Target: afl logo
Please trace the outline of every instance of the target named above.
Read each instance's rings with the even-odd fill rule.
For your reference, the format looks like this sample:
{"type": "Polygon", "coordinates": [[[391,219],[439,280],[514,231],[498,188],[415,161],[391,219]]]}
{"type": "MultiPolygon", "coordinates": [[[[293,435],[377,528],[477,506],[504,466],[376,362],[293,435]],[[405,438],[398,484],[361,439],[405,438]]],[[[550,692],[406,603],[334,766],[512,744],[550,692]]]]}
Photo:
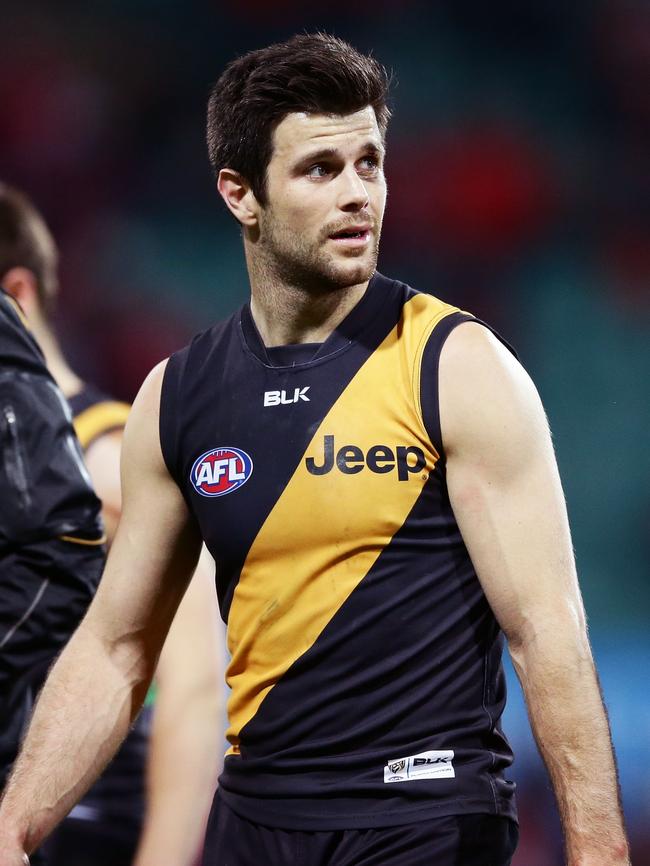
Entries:
{"type": "Polygon", "coordinates": [[[201,495],[207,497],[216,497],[230,493],[242,486],[251,476],[253,469],[253,463],[251,457],[241,449],[229,447],[221,447],[206,452],[199,457],[192,466],[190,480],[196,491],[201,495]]]}

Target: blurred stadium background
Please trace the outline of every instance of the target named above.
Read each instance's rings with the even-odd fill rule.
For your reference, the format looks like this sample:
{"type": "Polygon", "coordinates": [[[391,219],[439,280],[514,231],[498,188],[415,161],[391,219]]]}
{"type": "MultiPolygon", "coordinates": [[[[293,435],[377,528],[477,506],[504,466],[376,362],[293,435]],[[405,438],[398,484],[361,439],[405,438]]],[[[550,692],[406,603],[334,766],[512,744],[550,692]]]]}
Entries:
{"type": "MultiPolygon", "coordinates": [[[[305,29],[327,29],[374,53],[394,71],[394,116],[389,134],[389,204],[379,269],[469,309],[496,326],[516,347],[538,385],[551,420],[568,502],[591,633],[612,723],[635,865],[650,864],[650,643],[648,393],[650,362],[650,1],[640,0],[444,2],[365,0],[344,4],[290,0],[240,0],[234,3],[169,0],[113,0],[102,4],[24,1],[3,4],[0,32],[0,178],[25,189],[45,213],[61,246],[63,290],[58,320],[65,346],[79,371],[117,396],[131,400],[149,367],[245,299],[247,284],[237,232],[215,194],[203,142],[204,109],[210,84],[232,56],[305,29]]],[[[510,670],[511,700],[504,724],[516,748],[522,833],[517,866],[558,866],[562,861],[558,823],[547,780],[532,743],[518,686],[510,670]]]]}

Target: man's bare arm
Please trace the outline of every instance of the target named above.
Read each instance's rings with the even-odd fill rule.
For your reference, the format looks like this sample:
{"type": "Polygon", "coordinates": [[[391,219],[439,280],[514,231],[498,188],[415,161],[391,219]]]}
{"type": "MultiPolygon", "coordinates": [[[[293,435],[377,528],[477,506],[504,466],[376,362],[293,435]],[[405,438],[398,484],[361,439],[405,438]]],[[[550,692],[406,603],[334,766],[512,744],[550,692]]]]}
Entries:
{"type": "Polygon", "coordinates": [[[223,735],[225,686],[224,681],[225,652],[222,623],[219,619],[214,577],[214,561],[204,548],[197,568],[175,617],[163,648],[156,673],[157,692],[149,748],[147,772],[147,803],[144,828],[133,866],[159,866],[163,863],[185,866],[195,863],[202,843],[222,758],[218,747],[223,735]]]}
{"type": "Polygon", "coordinates": [[[509,641],[511,656],[524,691],[533,730],[550,775],[561,813],[569,866],[616,866],[629,863],[610,733],[588,640],[584,612],[577,580],[565,504],[545,415],[532,381],[508,351],[481,325],[466,322],[453,331],[444,346],[440,363],[440,406],[450,500],[466,544],[487,597],[509,641]]]}
{"type": "MultiPolygon", "coordinates": [[[[223,623],[219,620],[214,577],[214,560],[204,548],[194,575],[177,612],[162,650],[154,678],[157,693],[147,753],[147,789],[145,815],[134,866],[148,866],[168,862],[178,866],[192,866],[200,849],[222,759],[217,746],[224,722],[224,656],[223,623]]],[[[100,499],[108,541],[112,543],[122,508],[119,469],[123,435],[121,429],[99,437],[86,452],[86,464],[100,499]]]]}
{"type": "Polygon", "coordinates": [[[44,688],[0,810],[0,866],[21,864],[22,850],[33,851],[87,789],[117,749],[144,698],[166,634],[199,555],[200,540],[178,488],[171,479],[162,460],[158,431],[159,398],[164,365],[159,365],[147,378],[136,400],[125,433],[122,458],[123,509],[122,518],[98,592],[84,620],[52,670],[44,688]]]}

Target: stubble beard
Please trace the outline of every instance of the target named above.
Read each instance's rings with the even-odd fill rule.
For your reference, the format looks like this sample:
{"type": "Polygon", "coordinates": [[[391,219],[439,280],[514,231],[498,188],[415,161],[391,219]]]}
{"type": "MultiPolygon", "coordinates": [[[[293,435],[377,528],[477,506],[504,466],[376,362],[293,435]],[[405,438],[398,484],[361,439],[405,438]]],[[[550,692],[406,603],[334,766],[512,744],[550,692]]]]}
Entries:
{"type": "Polygon", "coordinates": [[[375,224],[370,255],[366,252],[362,258],[337,261],[334,255],[326,251],[325,245],[329,236],[326,230],[312,243],[302,234],[290,230],[275,218],[269,207],[260,239],[264,263],[264,269],[282,283],[315,295],[323,295],[344,290],[368,281],[374,272],[377,264],[379,237],[379,227],[375,224]]]}

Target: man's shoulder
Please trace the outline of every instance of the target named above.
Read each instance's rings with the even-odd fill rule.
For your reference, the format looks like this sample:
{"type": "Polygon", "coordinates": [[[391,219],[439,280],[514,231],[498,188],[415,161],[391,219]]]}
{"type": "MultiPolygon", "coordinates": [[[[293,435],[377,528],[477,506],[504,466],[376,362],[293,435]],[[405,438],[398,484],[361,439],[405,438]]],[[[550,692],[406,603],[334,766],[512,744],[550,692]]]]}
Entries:
{"type": "MultiPolygon", "coordinates": [[[[493,325],[485,321],[474,313],[438,296],[436,287],[427,286],[415,288],[408,284],[397,280],[389,280],[397,290],[402,292],[404,297],[404,308],[414,320],[431,323],[427,330],[429,336],[429,348],[440,349],[450,334],[458,329],[458,334],[453,338],[458,352],[469,354],[475,354],[478,345],[480,351],[485,351],[495,338],[518,360],[517,352],[509,342],[497,331],[493,325]],[[460,327],[466,325],[473,325],[473,327],[460,327]]],[[[388,278],[379,275],[384,281],[388,278]]]]}
{"type": "Polygon", "coordinates": [[[175,407],[178,399],[186,399],[189,392],[193,394],[205,384],[206,380],[212,380],[216,371],[223,368],[241,345],[241,307],[228,317],[195,334],[185,346],[170,355],[168,359],[152,371],[159,383],[158,387],[161,395],[161,411],[168,411],[170,406],[175,407]]]}
{"type": "Polygon", "coordinates": [[[463,312],[460,307],[446,300],[439,296],[437,286],[423,285],[414,286],[404,281],[377,273],[377,278],[392,286],[393,290],[400,294],[404,304],[413,308],[418,314],[435,316],[455,312],[463,312]]]}
{"type": "Polygon", "coordinates": [[[169,359],[168,366],[184,366],[190,357],[199,362],[220,347],[227,338],[238,328],[241,318],[242,306],[226,318],[218,320],[206,328],[194,334],[187,344],[172,354],[169,359]]]}

